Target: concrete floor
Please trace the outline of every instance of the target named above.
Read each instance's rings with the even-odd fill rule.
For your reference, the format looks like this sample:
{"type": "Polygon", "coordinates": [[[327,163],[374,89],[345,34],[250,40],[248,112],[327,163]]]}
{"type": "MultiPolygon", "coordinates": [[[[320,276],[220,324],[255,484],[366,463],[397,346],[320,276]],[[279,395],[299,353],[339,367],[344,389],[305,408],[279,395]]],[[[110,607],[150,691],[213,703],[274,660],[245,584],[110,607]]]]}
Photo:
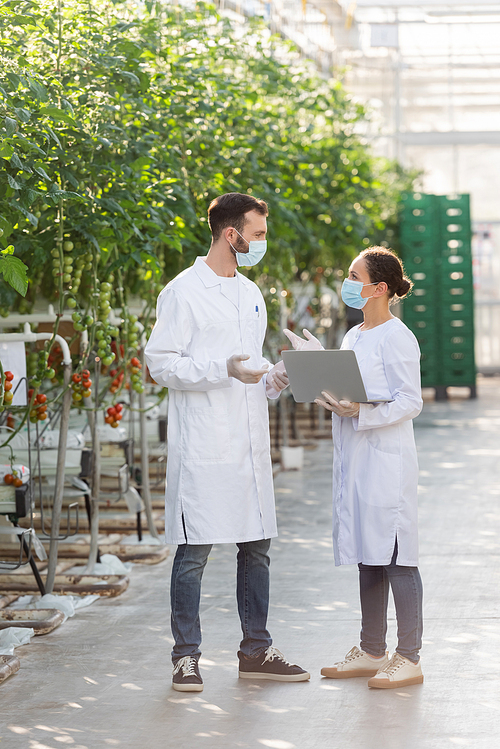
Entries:
{"type": "MultiPolygon", "coordinates": [[[[443,403],[427,402],[415,428],[421,467],[421,568],[425,593],[424,684],[395,691],[368,690],[365,678],[338,682],[320,679],[320,668],[340,659],[359,639],[359,610],[356,567],[334,568],[330,537],[331,493],[331,445],[326,441],[307,453],[305,470],[278,474],[276,482],[280,535],[272,549],[272,601],[269,624],[275,643],[289,659],[311,670],[310,683],[286,684],[237,680],[237,651],[240,635],[235,603],[235,546],[216,546],[205,574],[202,607],[205,692],[190,697],[170,690],[170,637],[167,602],[170,561],[154,568],[135,566],[129,590],[118,599],[96,602],[57,631],[15,651],[22,658],[21,672],[0,686],[0,749],[55,749],[65,744],[76,749],[226,748],[273,749],[438,749],[458,747],[489,749],[500,746],[500,505],[500,382],[494,379],[481,381],[478,401],[458,399],[443,403]]],[[[391,610],[389,647],[395,645],[395,621],[391,610]]]]}

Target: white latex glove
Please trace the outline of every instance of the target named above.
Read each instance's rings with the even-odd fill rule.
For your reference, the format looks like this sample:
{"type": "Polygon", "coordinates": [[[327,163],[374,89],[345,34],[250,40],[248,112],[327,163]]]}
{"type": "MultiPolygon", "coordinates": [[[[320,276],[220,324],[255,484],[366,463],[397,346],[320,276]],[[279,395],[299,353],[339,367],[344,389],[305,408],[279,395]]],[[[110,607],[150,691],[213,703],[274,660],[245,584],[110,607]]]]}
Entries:
{"type": "Polygon", "coordinates": [[[288,376],[285,370],[285,366],[283,361],[279,361],[269,372],[267,378],[267,384],[271,386],[278,392],[280,392],[285,389],[289,385],[289,381],[288,376]]]}
{"type": "Polygon", "coordinates": [[[295,350],[322,350],[323,346],[317,338],[310,333],[307,329],[303,329],[303,334],[307,340],[303,339],[288,329],[284,329],[283,331],[295,350]]]}
{"type": "Polygon", "coordinates": [[[341,417],[357,417],[359,414],[360,404],[356,402],[350,402],[345,400],[337,401],[328,393],[322,390],[322,394],[325,400],[317,399],[314,402],[341,417]]]}
{"type": "Polygon", "coordinates": [[[252,370],[245,367],[242,362],[250,359],[250,355],[243,354],[241,355],[234,355],[229,358],[226,363],[229,376],[239,380],[240,381],[245,384],[256,384],[260,381],[264,374],[268,373],[268,369],[252,370]]]}

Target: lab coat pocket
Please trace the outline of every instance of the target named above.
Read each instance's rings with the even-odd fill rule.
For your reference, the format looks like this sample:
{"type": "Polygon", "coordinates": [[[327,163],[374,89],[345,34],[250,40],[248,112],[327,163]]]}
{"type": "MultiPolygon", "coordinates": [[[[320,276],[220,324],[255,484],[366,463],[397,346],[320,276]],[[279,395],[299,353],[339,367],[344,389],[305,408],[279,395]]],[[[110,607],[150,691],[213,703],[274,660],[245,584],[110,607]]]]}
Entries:
{"type": "Polygon", "coordinates": [[[182,451],[186,462],[223,462],[228,458],[230,451],[230,444],[229,421],[227,408],[219,406],[206,408],[184,408],[182,439],[182,451]]]}
{"type": "Polygon", "coordinates": [[[390,450],[382,450],[369,443],[369,450],[360,482],[363,486],[358,486],[359,494],[368,505],[384,508],[398,508],[401,496],[401,458],[399,454],[390,450]]]}

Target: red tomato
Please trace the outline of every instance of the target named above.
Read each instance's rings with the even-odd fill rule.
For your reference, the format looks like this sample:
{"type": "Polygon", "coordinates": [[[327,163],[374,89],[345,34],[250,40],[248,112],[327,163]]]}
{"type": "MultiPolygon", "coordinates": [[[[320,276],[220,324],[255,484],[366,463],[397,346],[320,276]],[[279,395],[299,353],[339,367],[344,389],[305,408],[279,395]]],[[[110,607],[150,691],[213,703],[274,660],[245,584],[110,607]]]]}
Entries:
{"type": "Polygon", "coordinates": [[[7,382],[11,382],[14,378],[14,376],[12,372],[10,371],[5,371],[5,379],[7,382]]]}
{"type": "Polygon", "coordinates": [[[106,416],[104,420],[106,424],[113,424],[114,422],[114,416],[106,416]]]}
{"type": "Polygon", "coordinates": [[[45,394],[41,393],[39,393],[36,398],[36,401],[41,404],[45,403],[47,399],[47,397],[45,394]]]}
{"type": "Polygon", "coordinates": [[[17,488],[21,486],[22,484],[23,483],[21,478],[14,478],[13,483],[13,485],[17,488]]]}
{"type": "Polygon", "coordinates": [[[14,478],[13,474],[9,473],[7,473],[4,477],[4,483],[8,485],[10,485],[13,483],[14,479],[14,478]]]}
{"type": "Polygon", "coordinates": [[[138,358],[137,357],[133,357],[130,362],[134,367],[138,367],[140,366],[140,362],[138,358]]]}
{"type": "Polygon", "coordinates": [[[72,376],[72,381],[75,383],[80,383],[82,379],[81,375],[77,373],[74,373],[72,376]]]}
{"type": "Polygon", "coordinates": [[[116,410],[115,408],[111,406],[112,407],[108,407],[107,411],[107,415],[109,416],[113,416],[113,418],[116,414],[116,410]]]}
{"type": "Polygon", "coordinates": [[[82,382],[83,387],[87,389],[91,388],[92,382],[92,380],[88,379],[83,379],[82,382]]]}
{"type": "Polygon", "coordinates": [[[122,412],[123,408],[123,406],[121,403],[117,403],[114,407],[116,412],[118,413],[122,412]]]}
{"type": "Polygon", "coordinates": [[[11,381],[6,380],[4,384],[4,390],[7,392],[11,390],[13,386],[11,381]]]}

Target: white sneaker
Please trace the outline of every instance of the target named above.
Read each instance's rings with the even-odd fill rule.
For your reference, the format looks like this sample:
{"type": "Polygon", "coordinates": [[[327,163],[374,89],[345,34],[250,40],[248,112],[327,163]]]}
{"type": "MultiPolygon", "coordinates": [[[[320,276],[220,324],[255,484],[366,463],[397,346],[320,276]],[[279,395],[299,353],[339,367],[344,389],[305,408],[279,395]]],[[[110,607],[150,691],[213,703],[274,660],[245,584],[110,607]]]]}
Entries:
{"type": "Polygon", "coordinates": [[[421,668],[420,661],[416,664],[397,653],[395,653],[385,667],[381,668],[368,682],[368,686],[374,688],[381,688],[388,689],[402,687],[422,683],[424,679],[421,668]]]}
{"type": "Polygon", "coordinates": [[[373,676],[388,664],[389,660],[387,651],[383,657],[376,659],[355,646],[346,655],[345,660],[335,663],[333,667],[326,667],[321,669],[321,674],[327,678],[340,679],[368,676],[373,676]]]}

